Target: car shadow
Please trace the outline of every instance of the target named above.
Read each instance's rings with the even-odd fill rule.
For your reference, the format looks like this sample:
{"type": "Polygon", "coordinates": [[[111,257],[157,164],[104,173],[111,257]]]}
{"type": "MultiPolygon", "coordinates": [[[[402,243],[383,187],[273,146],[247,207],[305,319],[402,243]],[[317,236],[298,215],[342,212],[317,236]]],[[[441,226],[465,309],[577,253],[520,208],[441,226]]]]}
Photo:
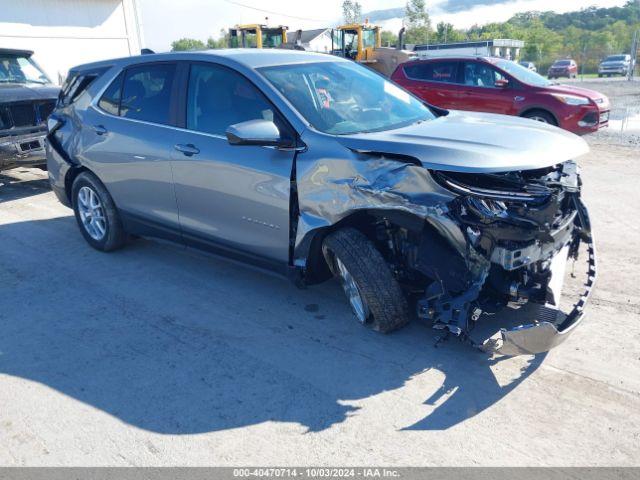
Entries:
{"type": "Polygon", "coordinates": [[[368,398],[403,389],[418,376],[428,375],[431,380],[422,399],[401,401],[396,408],[415,409],[427,404],[429,412],[409,425],[391,427],[412,430],[446,430],[482,412],[509,394],[539,367],[545,356],[529,357],[527,361],[489,357],[454,338],[436,345],[432,329],[416,322],[393,335],[380,335],[356,324],[335,281],[301,290],[286,281],[237,264],[175,246],[142,239],[113,254],[98,253],[84,243],[71,216],[52,219],[0,225],[0,238],[4,239],[0,255],[0,374],[19,377],[47,386],[139,428],[166,434],[192,434],[230,429],[267,422],[295,422],[308,431],[320,431],[366,412],[368,398]],[[517,362],[509,367],[517,372],[507,383],[498,381],[493,370],[502,363],[517,362]]]}
{"type": "MultiPolygon", "coordinates": [[[[49,182],[47,178],[37,178],[26,180],[12,173],[11,169],[0,173],[0,203],[19,199],[41,194],[50,190],[49,182]]],[[[24,169],[19,170],[24,171],[24,169]]]]}

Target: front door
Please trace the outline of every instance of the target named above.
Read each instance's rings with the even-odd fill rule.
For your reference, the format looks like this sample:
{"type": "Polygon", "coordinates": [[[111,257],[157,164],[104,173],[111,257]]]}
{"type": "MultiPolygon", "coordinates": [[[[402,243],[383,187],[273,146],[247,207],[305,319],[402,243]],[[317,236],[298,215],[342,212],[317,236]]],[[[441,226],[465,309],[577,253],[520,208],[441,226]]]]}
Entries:
{"type": "Polygon", "coordinates": [[[479,61],[465,61],[462,66],[462,70],[460,74],[463,90],[458,109],[464,110],[505,114],[515,114],[518,94],[513,85],[506,84],[507,78],[492,66],[485,62],[479,61]]]}
{"type": "Polygon", "coordinates": [[[210,63],[193,63],[190,68],[187,92],[185,129],[180,131],[175,147],[172,164],[181,228],[186,239],[213,243],[218,248],[233,250],[273,262],[287,265],[289,250],[289,216],[290,182],[294,153],[269,147],[253,146],[233,146],[228,143],[224,132],[231,125],[255,119],[273,120],[285,136],[289,134],[275,109],[254,84],[233,69],[210,63]]]}

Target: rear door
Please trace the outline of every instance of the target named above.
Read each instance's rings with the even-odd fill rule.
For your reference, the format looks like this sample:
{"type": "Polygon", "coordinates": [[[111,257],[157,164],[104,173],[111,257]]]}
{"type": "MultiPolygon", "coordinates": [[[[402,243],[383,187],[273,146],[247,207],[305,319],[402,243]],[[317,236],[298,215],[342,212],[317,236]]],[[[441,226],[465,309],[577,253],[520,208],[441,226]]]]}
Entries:
{"type": "Polygon", "coordinates": [[[403,86],[420,98],[433,105],[443,108],[458,108],[460,93],[460,86],[457,82],[457,74],[459,62],[455,60],[445,60],[441,61],[434,61],[414,62],[408,65],[403,68],[406,79],[403,83],[403,86]]]}
{"type": "Polygon", "coordinates": [[[287,266],[289,252],[289,216],[290,182],[294,152],[259,146],[231,146],[224,133],[230,125],[256,119],[274,120],[283,136],[292,134],[275,108],[251,81],[233,69],[214,63],[192,63],[186,84],[183,126],[175,142],[173,158],[173,173],[183,235],[187,241],[209,244],[213,248],[241,253],[253,258],[259,263],[265,261],[272,265],[287,266]]]}
{"type": "Polygon", "coordinates": [[[518,92],[514,83],[499,86],[501,82],[510,81],[507,77],[487,62],[469,60],[462,62],[460,77],[463,91],[460,98],[459,109],[463,110],[507,114],[515,114],[518,92]]]}
{"type": "Polygon", "coordinates": [[[82,141],[88,145],[82,152],[84,164],[98,175],[109,191],[124,216],[179,230],[179,226],[171,170],[171,156],[176,139],[172,107],[175,85],[176,62],[163,62],[135,66],[122,71],[108,86],[96,104],[87,109],[86,116],[83,120],[84,137],[82,141]]]}

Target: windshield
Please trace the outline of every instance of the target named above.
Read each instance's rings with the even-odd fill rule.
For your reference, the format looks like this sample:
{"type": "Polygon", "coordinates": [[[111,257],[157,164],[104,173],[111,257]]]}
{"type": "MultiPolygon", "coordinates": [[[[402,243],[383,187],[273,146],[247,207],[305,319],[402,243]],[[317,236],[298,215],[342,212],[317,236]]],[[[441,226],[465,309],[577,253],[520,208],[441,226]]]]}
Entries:
{"type": "Polygon", "coordinates": [[[568,60],[559,60],[554,63],[553,66],[566,66],[570,65],[570,61],[568,60]]]}
{"type": "Polygon", "coordinates": [[[0,54],[0,83],[29,83],[46,84],[51,83],[49,79],[46,75],[35,62],[26,56],[7,54],[0,54]]]}
{"type": "Polygon", "coordinates": [[[500,60],[495,62],[495,65],[523,83],[534,86],[543,87],[552,85],[552,82],[551,82],[537,73],[514,62],[506,60],[500,60]]]}
{"type": "Polygon", "coordinates": [[[614,56],[610,56],[606,57],[605,61],[625,61],[626,59],[627,58],[623,55],[612,55],[614,56]]]}
{"type": "Polygon", "coordinates": [[[435,118],[434,114],[420,101],[402,89],[367,68],[351,62],[322,62],[312,64],[265,67],[259,69],[273,86],[279,90],[308,122],[319,131],[331,134],[351,134],[394,129],[414,123],[435,118]]]}

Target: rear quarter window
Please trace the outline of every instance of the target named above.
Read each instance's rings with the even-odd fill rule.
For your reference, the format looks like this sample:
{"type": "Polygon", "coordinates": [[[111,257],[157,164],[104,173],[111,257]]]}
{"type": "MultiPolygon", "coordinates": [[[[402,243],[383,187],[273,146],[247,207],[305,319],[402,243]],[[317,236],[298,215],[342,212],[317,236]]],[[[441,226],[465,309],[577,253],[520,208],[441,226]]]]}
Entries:
{"type": "Polygon", "coordinates": [[[109,69],[106,67],[102,68],[80,73],[74,72],[70,73],[61,90],[58,102],[58,106],[67,106],[75,102],[89,87],[96,80],[109,69]]]}

